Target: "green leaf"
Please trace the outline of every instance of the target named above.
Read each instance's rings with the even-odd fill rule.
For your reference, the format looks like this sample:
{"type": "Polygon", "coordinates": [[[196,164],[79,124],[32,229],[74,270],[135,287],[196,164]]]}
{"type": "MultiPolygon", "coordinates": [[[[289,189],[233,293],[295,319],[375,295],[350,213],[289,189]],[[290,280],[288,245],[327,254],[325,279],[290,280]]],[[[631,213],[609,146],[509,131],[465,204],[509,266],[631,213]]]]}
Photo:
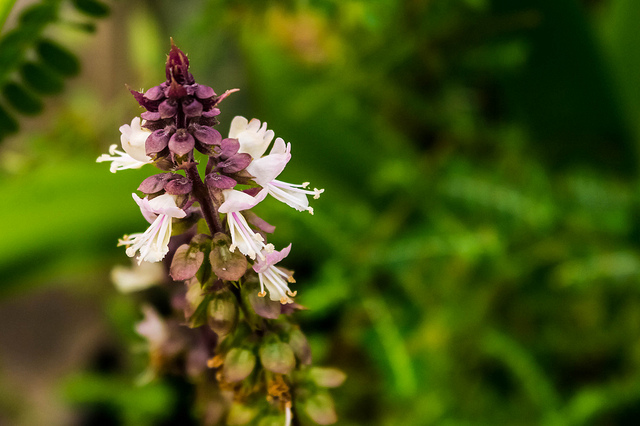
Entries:
{"type": "Polygon", "coordinates": [[[3,95],[10,105],[18,111],[26,115],[38,115],[44,108],[42,101],[37,97],[20,85],[11,81],[5,85],[2,90],[3,95]]]}
{"type": "Polygon", "coordinates": [[[108,6],[103,3],[96,0],[73,0],[74,6],[81,12],[89,16],[98,18],[102,18],[108,16],[110,11],[108,6]]]}
{"type": "Polygon", "coordinates": [[[80,62],[76,56],[65,48],[50,40],[41,40],[36,47],[37,52],[44,62],[61,74],[65,76],[72,76],[77,75],[80,71],[80,62]]]}
{"type": "Polygon", "coordinates": [[[18,122],[0,105],[0,137],[17,132],[19,128],[18,122]]]}
{"type": "Polygon", "coordinates": [[[27,62],[21,66],[21,75],[23,80],[30,88],[39,93],[44,94],[56,94],[62,92],[64,85],[63,79],[56,73],[39,63],[27,62]]]}

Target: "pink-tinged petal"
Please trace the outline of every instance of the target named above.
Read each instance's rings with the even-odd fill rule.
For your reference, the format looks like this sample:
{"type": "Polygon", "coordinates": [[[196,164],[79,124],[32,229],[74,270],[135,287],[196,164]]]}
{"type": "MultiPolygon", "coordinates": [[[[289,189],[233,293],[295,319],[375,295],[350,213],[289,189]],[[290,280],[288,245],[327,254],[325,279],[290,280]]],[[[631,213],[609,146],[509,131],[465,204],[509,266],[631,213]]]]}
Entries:
{"type": "Polygon", "coordinates": [[[291,248],[291,244],[279,251],[270,251],[266,249],[262,252],[265,258],[264,260],[259,260],[255,262],[253,268],[255,272],[260,273],[264,273],[269,267],[274,265],[278,263],[283,259],[289,255],[291,248]]]}
{"type": "Polygon", "coordinates": [[[243,192],[231,189],[222,191],[225,200],[219,209],[220,213],[238,212],[252,208],[264,199],[269,192],[266,190],[262,190],[254,197],[243,192]]]}
{"type": "Polygon", "coordinates": [[[157,214],[154,212],[153,208],[149,203],[148,199],[145,197],[144,199],[140,198],[136,193],[132,193],[133,198],[140,208],[143,216],[150,224],[157,218],[157,214]]]}
{"type": "Polygon", "coordinates": [[[150,200],[149,204],[153,209],[154,212],[158,214],[163,214],[173,218],[182,218],[186,216],[186,213],[182,209],[178,208],[176,204],[176,199],[174,195],[168,194],[164,194],[150,200]]]}
{"type": "Polygon", "coordinates": [[[144,320],[135,325],[136,332],[140,335],[147,339],[151,348],[156,349],[163,345],[166,340],[168,339],[169,333],[167,326],[164,320],[157,312],[154,308],[149,305],[143,305],[142,308],[144,315],[144,320]]]}
{"type": "Polygon", "coordinates": [[[284,169],[287,164],[290,160],[291,156],[289,153],[280,153],[276,154],[271,154],[254,160],[246,168],[247,172],[253,176],[256,183],[263,186],[274,180],[284,169]]]}

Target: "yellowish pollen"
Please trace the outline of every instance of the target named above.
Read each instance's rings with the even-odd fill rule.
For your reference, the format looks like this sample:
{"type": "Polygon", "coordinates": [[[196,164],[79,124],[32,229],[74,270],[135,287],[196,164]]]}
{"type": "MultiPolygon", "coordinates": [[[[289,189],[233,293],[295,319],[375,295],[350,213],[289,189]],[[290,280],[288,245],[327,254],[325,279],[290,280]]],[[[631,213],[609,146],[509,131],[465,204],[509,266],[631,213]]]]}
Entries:
{"type": "Polygon", "coordinates": [[[313,208],[309,207],[308,210],[311,215],[315,214],[314,213],[314,212],[313,208]]]}
{"type": "Polygon", "coordinates": [[[306,182],[302,183],[302,188],[306,188],[310,183],[311,182],[306,182]]]}
{"type": "Polygon", "coordinates": [[[294,275],[291,275],[287,277],[287,281],[290,283],[295,283],[296,281],[293,276],[294,275]]]}
{"type": "Polygon", "coordinates": [[[267,293],[264,291],[262,291],[258,293],[258,296],[261,297],[265,297],[267,293]]]}
{"type": "Polygon", "coordinates": [[[224,357],[219,354],[207,360],[207,366],[210,368],[216,368],[220,367],[223,363],[224,359],[224,357]]]}
{"type": "Polygon", "coordinates": [[[295,297],[297,295],[297,291],[293,291],[293,292],[289,290],[288,292],[287,290],[287,294],[292,297],[295,297]]]}

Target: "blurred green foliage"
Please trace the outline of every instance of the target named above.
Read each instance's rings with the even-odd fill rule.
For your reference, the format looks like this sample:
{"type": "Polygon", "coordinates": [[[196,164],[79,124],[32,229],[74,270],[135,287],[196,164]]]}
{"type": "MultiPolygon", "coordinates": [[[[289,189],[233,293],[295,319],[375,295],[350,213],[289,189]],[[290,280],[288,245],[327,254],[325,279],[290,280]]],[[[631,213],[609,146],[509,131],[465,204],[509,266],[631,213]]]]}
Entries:
{"type": "MultiPolygon", "coordinates": [[[[148,88],[162,79],[162,64],[169,34],[189,54],[195,78],[220,92],[237,86],[243,90],[224,101],[221,130],[224,134],[234,114],[260,118],[293,146],[293,159],[283,179],[294,183],[306,179],[327,191],[314,204],[315,216],[302,215],[278,203],[262,203],[261,216],[278,227],[273,240],[278,247],[293,241],[289,266],[296,271],[299,302],[310,308],[298,317],[310,337],[317,364],[335,365],[348,373],[348,381],[334,393],[341,425],[466,425],[470,424],[567,425],[633,424],[640,414],[640,266],[637,177],[640,105],[640,34],[636,29],[640,6],[636,1],[426,0],[193,1],[188,3],[165,1],[120,4],[127,17],[111,24],[129,35],[123,47],[137,80],[116,83],[148,88]]],[[[138,112],[126,93],[110,101],[109,109],[72,89],[58,104],[48,126],[15,136],[21,142],[2,151],[1,197],[12,205],[2,211],[3,243],[0,247],[1,294],[8,296],[37,285],[75,279],[84,292],[91,282],[105,283],[104,273],[115,261],[124,262],[124,254],[113,246],[117,237],[144,224],[128,195],[149,170],[111,174],[92,160],[117,139],[120,120],[138,112]]],[[[79,403],[108,401],[124,423],[139,424],[127,398],[140,398],[139,406],[153,418],[170,417],[170,382],[135,392],[121,386],[142,368],[127,367],[110,375],[81,376],[70,384],[66,394],[79,403]]],[[[104,306],[123,348],[136,337],[130,331],[136,308],[112,294],[104,306]]]]}

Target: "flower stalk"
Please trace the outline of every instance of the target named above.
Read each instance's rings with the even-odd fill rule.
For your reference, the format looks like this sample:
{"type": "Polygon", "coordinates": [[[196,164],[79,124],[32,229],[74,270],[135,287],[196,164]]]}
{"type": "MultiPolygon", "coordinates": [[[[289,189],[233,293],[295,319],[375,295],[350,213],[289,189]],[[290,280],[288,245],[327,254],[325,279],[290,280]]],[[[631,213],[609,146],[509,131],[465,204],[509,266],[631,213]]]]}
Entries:
{"type": "MultiPolygon", "coordinates": [[[[307,190],[308,183],[291,184],[276,179],[291,159],[291,146],[261,122],[238,116],[231,121],[229,136],[225,138],[215,128],[220,113],[219,104],[237,88],[219,95],[210,87],[198,84],[189,70],[188,57],[172,43],[166,65],[166,81],[143,92],[130,91],[136,100],[147,111],[120,128],[122,151],[113,146],[97,162],[111,162],[110,171],[115,172],[152,164],[162,171],[145,179],[138,188],[145,198],[133,195],[150,227],[145,231],[126,236],[118,243],[127,247],[126,254],[141,263],[167,261],[171,278],[178,283],[169,287],[173,314],[162,317],[150,304],[143,307],[145,318],[136,329],[149,342],[150,376],[176,372],[192,380],[197,389],[197,411],[203,413],[202,424],[246,424],[254,420],[277,418],[282,425],[299,424],[301,414],[319,424],[332,424],[336,419],[331,397],[322,388],[337,386],[344,380],[328,380],[311,365],[311,353],[306,338],[294,321],[293,314],[304,307],[294,302],[297,292],[289,287],[295,283],[293,272],[278,265],[290,254],[292,244],[278,250],[267,239],[276,228],[250,210],[269,196],[299,211],[313,212],[308,197],[319,198],[322,189],[307,190]],[[171,251],[169,244],[172,234],[180,234],[184,244],[171,251]],[[198,168],[201,156],[206,157],[203,179],[198,168]]],[[[143,287],[129,283],[126,288],[138,290],[143,287]]]]}

